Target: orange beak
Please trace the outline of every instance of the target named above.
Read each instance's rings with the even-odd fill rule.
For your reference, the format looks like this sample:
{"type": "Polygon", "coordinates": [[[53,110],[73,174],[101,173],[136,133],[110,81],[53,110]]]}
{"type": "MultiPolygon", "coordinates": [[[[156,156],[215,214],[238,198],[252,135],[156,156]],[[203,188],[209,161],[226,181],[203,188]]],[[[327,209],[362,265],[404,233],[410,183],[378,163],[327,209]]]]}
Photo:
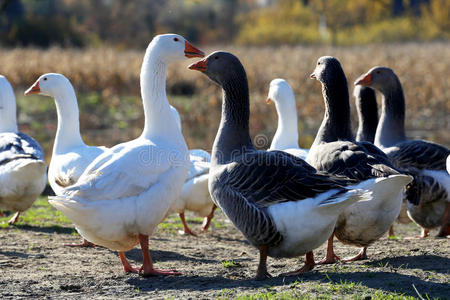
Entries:
{"type": "Polygon", "coordinates": [[[313,79],[317,79],[316,75],[313,73],[311,75],[310,73],[310,78],[313,79]]]}
{"type": "Polygon", "coordinates": [[[188,69],[195,70],[202,72],[205,72],[207,68],[208,57],[203,59],[195,63],[191,64],[188,68],[188,69]]]}
{"type": "Polygon", "coordinates": [[[362,86],[370,85],[372,80],[371,79],[371,74],[369,73],[370,74],[363,75],[354,82],[354,85],[364,85],[362,86]]]}
{"type": "Polygon", "coordinates": [[[266,100],[266,104],[270,104],[272,102],[271,98],[267,98],[266,100]]]}
{"type": "Polygon", "coordinates": [[[37,80],[30,88],[26,90],[24,94],[26,95],[37,94],[41,92],[40,89],[39,84],[39,80],[37,80]]]}
{"type": "Polygon", "coordinates": [[[186,57],[189,58],[199,57],[203,57],[205,56],[203,51],[200,50],[189,43],[190,42],[185,41],[185,48],[184,52],[186,57]]]}

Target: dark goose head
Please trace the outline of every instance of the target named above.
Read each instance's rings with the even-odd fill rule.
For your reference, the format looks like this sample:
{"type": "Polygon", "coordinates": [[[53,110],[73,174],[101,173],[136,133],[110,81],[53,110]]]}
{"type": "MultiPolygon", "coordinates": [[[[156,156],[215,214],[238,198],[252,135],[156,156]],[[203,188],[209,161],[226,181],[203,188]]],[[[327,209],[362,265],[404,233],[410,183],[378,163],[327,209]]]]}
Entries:
{"type": "Polygon", "coordinates": [[[366,141],[374,143],[375,134],[378,123],[378,109],[376,99],[376,95],[374,90],[368,87],[357,85],[354,90],[355,104],[357,109],[359,122],[356,139],[356,141],[366,141]]]}
{"type": "Polygon", "coordinates": [[[405,127],[404,129],[405,109],[405,100],[402,87],[399,79],[392,69],[385,67],[381,67],[377,66],[372,68],[366,73],[362,75],[355,81],[355,85],[360,85],[367,86],[379,91],[382,95],[382,111],[375,138],[375,142],[378,146],[389,147],[394,145],[399,142],[406,140],[405,127]]]}
{"type": "Polygon", "coordinates": [[[310,77],[321,82],[322,86],[322,90],[325,106],[325,111],[324,118],[313,145],[324,142],[343,141],[353,141],[353,135],[351,130],[350,109],[348,87],[346,77],[340,63],[336,58],[329,56],[323,56],[318,59],[315,69],[310,77]]]}
{"type": "Polygon", "coordinates": [[[205,58],[189,66],[190,70],[197,70],[205,74],[222,88],[223,93],[222,114],[220,126],[213,147],[213,161],[224,163],[231,160],[232,156],[254,148],[249,135],[249,93],[247,77],[245,70],[238,58],[232,54],[227,52],[218,51],[212,53],[205,58]],[[216,156],[220,154],[220,158],[216,156]]]}

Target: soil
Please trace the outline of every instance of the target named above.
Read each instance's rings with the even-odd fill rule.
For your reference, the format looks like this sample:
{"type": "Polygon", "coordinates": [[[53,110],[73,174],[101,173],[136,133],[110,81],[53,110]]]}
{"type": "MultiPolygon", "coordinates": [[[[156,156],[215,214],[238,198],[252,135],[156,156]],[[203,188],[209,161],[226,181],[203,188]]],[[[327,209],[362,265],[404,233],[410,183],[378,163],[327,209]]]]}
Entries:
{"type": "MultiPolygon", "coordinates": [[[[409,239],[389,240],[386,236],[368,248],[368,259],[356,262],[316,266],[313,270],[298,277],[280,277],[281,273],[294,270],[303,264],[303,257],[291,259],[268,259],[268,270],[274,277],[264,281],[253,281],[258,262],[258,251],[247,243],[240,232],[236,230],[222,214],[218,211],[213,230],[198,237],[180,235],[173,230],[160,230],[150,239],[151,256],[159,269],[176,269],[182,272],[182,276],[156,277],[145,278],[136,274],[124,274],[117,253],[101,247],[87,248],[71,248],[62,244],[81,241],[70,227],[11,226],[0,230],[1,243],[0,250],[0,299],[30,298],[34,297],[74,299],[83,298],[150,298],[154,299],[181,298],[231,298],[247,294],[273,294],[296,291],[312,297],[325,294],[334,297],[341,295],[370,295],[376,292],[401,294],[418,297],[418,293],[431,297],[450,298],[449,274],[450,270],[450,250],[449,239],[434,239],[435,231],[431,232],[432,236],[425,239],[409,239]],[[234,260],[231,266],[222,262],[234,260]],[[357,284],[354,288],[352,282],[357,284]]],[[[336,255],[344,257],[356,255],[360,249],[335,242],[336,255]]],[[[413,224],[396,226],[396,233],[404,237],[416,235],[421,231],[413,224]]],[[[125,253],[132,264],[140,266],[141,254],[139,247],[125,253]]],[[[314,254],[317,261],[324,256],[326,245],[322,245],[314,254]]],[[[198,232],[201,224],[191,223],[192,229],[198,232]]]]}

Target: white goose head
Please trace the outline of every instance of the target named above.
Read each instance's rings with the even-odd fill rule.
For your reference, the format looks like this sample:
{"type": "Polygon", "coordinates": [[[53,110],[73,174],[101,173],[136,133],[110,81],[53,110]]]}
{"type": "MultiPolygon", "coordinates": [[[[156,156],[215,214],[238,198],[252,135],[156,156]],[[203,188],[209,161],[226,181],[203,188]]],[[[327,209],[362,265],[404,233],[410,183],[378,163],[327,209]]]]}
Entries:
{"type": "Polygon", "coordinates": [[[180,61],[186,58],[203,57],[204,53],[200,50],[191,44],[183,37],[177,34],[162,34],[154,37],[150,43],[148,48],[152,50],[152,55],[158,56],[162,60],[166,63],[177,61],[180,61]]]}
{"type": "Polygon", "coordinates": [[[0,132],[16,132],[18,131],[16,115],[16,105],[15,96],[12,87],[9,82],[4,76],[0,75],[0,132]]]}
{"type": "Polygon", "coordinates": [[[74,90],[69,80],[63,75],[56,73],[47,73],[42,75],[41,75],[31,87],[25,91],[25,95],[38,94],[52,97],[56,99],[65,94],[69,90],[74,90]]]}
{"type": "Polygon", "coordinates": [[[267,99],[265,102],[269,104],[272,101],[276,103],[277,104],[282,105],[285,103],[295,103],[295,97],[292,89],[286,80],[278,78],[271,81],[267,99]]]}

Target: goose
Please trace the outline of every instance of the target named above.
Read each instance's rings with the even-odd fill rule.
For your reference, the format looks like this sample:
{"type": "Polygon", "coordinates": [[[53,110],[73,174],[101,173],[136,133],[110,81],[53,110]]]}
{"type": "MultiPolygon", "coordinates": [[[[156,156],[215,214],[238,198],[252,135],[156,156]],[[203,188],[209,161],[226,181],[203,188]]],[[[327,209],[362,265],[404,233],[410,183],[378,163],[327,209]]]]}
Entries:
{"type": "Polygon", "coordinates": [[[181,36],[176,34],[164,34],[155,36],[148,46],[143,60],[140,77],[141,90],[145,119],[143,132],[138,138],[115,146],[95,159],[84,171],[76,183],[66,189],[65,195],[49,197],[50,204],[63,213],[75,224],[78,231],[84,238],[98,245],[117,251],[125,272],[139,273],[144,276],[157,275],[180,275],[174,270],[165,271],[154,268],[149,251],[149,238],[160,223],[166,218],[175,199],[179,196],[189,168],[187,146],[170,108],[166,94],[166,76],[169,63],[192,57],[201,57],[205,55],[181,36]],[[139,269],[131,266],[124,253],[140,243],[144,264],[139,269]]]}
{"type": "MultiPolygon", "coordinates": [[[[345,176],[359,181],[374,178],[400,174],[392,165],[386,155],[371,143],[367,142],[355,142],[351,128],[349,95],[346,77],[340,63],[336,58],[329,56],[324,56],[319,58],[311,78],[317,80],[321,83],[325,109],[324,117],[306,161],[318,170],[345,176]]],[[[412,180],[409,175],[402,175],[404,180],[400,183],[387,186],[385,191],[379,195],[374,195],[370,201],[356,203],[348,207],[339,217],[333,234],[329,239],[326,257],[318,263],[334,263],[340,258],[334,254],[333,245],[333,235],[337,237],[342,243],[361,247],[361,251],[354,257],[343,259],[342,261],[353,261],[367,258],[367,247],[373,243],[389,230],[391,225],[400,213],[402,202],[403,187],[412,180]]]]}
{"type": "Polygon", "coordinates": [[[300,148],[298,144],[298,130],[297,113],[294,94],[292,89],[286,80],[278,78],[271,81],[267,99],[265,103],[269,104],[274,101],[278,117],[278,125],[269,150],[279,150],[287,152],[303,159],[307,157],[308,150],[300,148]]]}
{"type": "MultiPolygon", "coordinates": [[[[356,138],[356,142],[365,141],[373,144],[374,142],[379,116],[375,91],[369,87],[366,86],[356,85],[353,93],[355,100],[355,104],[358,116],[358,126],[356,138]]],[[[402,205],[400,213],[397,219],[398,223],[405,224],[410,223],[411,221],[407,214],[407,206],[405,201],[402,201],[402,205]]],[[[391,238],[395,236],[393,226],[392,224],[388,232],[388,237],[391,238]]]]}
{"type": "Polygon", "coordinates": [[[448,173],[450,174],[450,154],[447,158],[446,163],[446,168],[448,173]]]}
{"type": "MultiPolygon", "coordinates": [[[[78,105],[76,95],[73,87],[69,80],[62,74],[52,73],[48,73],[40,76],[36,81],[29,89],[25,91],[25,95],[38,94],[53,97],[56,105],[58,120],[58,125],[55,138],[52,156],[49,167],[48,174],[49,183],[56,195],[60,196],[64,194],[67,187],[76,183],[83,172],[92,161],[101,154],[109,149],[102,146],[89,146],[85,144],[80,134],[79,113],[78,105]]],[[[84,240],[80,243],[67,244],[66,246],[76,246],[85,247],[94,246],[90,242],[84,240]]]]}
{"type": "Polygon", "coordinates": [[[382,95],[382,111],[380,120],[376,131],[375,144],[387,154],[397,168],[413,176],[415,181],[407,188],[406,195],[408,207],[408,214],[413,221],[423,228],[421,238],[427,237],[430,229],[440,227],[439,237],[450,235],[450,176],[446,170],[446,160],[450,153],[447,147],[434,143],[422,140],[409,140],[406,135],[405,128],[405,100],[402,87],[399,78],[391,68],[376,66],[361,76],[355,81],[355,85],[364,85],[379,91],[382,95]]]}
{"type": "Polygon", "coordinates": [[[31,206],[45,188],[46,180],[46,165],[44,159],[44,153],[40,145],[31,137],[23,133],[18,130],[16,115],[16,102],[14,93],[12,87],[6,77],[0,75],[0,216],[2,216],[1,210],[14,211],[16,212],[8,222],[11,225],[18,221],[20,214],[31,206]]]}
{"type": "Polygon", "coordinates": [[[238,58],[231,53],[219,51],[189,66],[189,69],[200,71],[221,87],[223,95],[221,122],[213,146],[209,182],[209,189],[212,199],[252,245],[259,249],[260,256],[256,279],[263,279],[271,276],[267,270],[267,256],[278,257],[293,257],[306,254],[305,265],[298,270],[282,275],[296,275],[312,269],[314,265],[313,249],[321,245],[331,234],[340,213],[347,207],[357,201],[369,200],[373,194],[383,193],[393,182],[404,181],[404,175],[397,175],[387,178],[374,178],[356,184],[354,180],[317,171],[303,160],[284,151],[272,151],[256,150],[249,135],[249,96],[248,83],[245,70],[238,58]]]}
{"type": "MultiPolygon", "coordinates": [[[[185,220],[185,210],[193,211],[204,218],[202,226],[202,232],[206,232],[210,225],[216,206],[212,201],[208,189],[208,181],[211,157],[209,153],[201,149],[191,149],[189,152],[190,165],[188,174],[182,189],[180,197],[175,201],[171,209],[171,211],[178,213],[183,225],[184,230],[178,232],[182,234],[195,236],[198,235],[189,228],[185,220]]],[[[172,112],[177,122],[178,126],[181,132],[181,119],[177,110],[172,105],[171,107],[172,112]]]]}

